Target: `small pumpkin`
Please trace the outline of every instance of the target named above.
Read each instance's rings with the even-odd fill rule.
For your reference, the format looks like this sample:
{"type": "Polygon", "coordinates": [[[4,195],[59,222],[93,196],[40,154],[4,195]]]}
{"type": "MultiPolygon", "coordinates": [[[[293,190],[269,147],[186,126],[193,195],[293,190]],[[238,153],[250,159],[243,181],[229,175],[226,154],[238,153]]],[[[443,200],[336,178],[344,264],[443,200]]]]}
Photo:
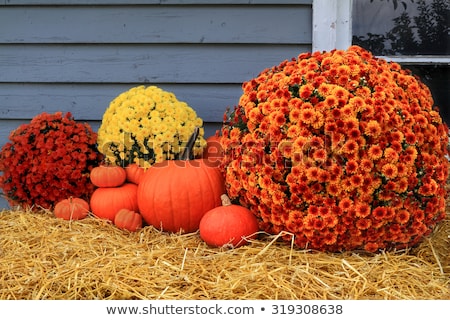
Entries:
{"type": "Polygon", "coordinates": [[[115,216],[120,209],[128,209],[134,211],[138,211],[137,198],[137,185],[130,183],[126,183],[118,187],[112,188],[97,188],[93,193],[90,200],[91,211],[95,216],[113,221],[114,221],[115,216]]]}
{"type": "Polygon", "coordinates": [[[219,166],[224,156],[223,153],[223,148],[221,144],[221,137],[220,137],[217,132],[215,135],[211,136],[206,139],[206,143],[207,143],[203,151],[202,157],[203,159],[207,159],[210,165],[213,166],[219,166]]]}
{"type": "Polygon", "coordinates": [[[107,164],[103,164],[93,168],[90,173],[90,177],[91,181],[96,187],[100,187],[104,188],[109,187],[116,187],[120,186],[125,182],[126,178],[126,174],[125,169],[119,166],[107,164]]]}
{"type": "Polygon", "coordinates": [[[168,160],[152,165],[144,174],[138,186],[138,199],[139,211],[146,223],[164,231],[185,233],[197,231],[201,219],[206,212],[221,204],[220,195],[224,193],[225,188],[223,176],[217,167],[212,167],[203,159],[192,159],[191,150],[198,134],[198,127],[189,140],[180,160],[168,160]]]}
{"type": "Polygon", "coordinates": [[[141,178],[145,171],[145,169],[137,164],[136,163],[132,163],[125,167],[126,177],[126,181],[137,184],[139,184],[139,182],[141,178]]]}
{"type": "Polygon", "coordinates": [[[114,219],[114,223],[118,228],[130,231],[130,232],[134,232],[142,228],[142,216],[138,213],[134,211],[127,209],[121,209],[116,214],[114,219]]]}
{"type": "Polygon", "coordinates": [[[229,246],[233,248],[239,247],[248,243],[248,240],[256,238],[259,228],[257,219],[253,213],[243,206],[232,204],[228,196],[224,194],[222,197],[222,206],[214,208],[206,213],[201,220],[199,228],[200,232],[200,237],[209,245],[215,247],[229,246]]]}
{"type": "Polygon", "coordinates": [[[55,217],[60,218],[67,220],[77,220],[84,219],[88,215],[89,211],[89,206],[88,202],[80,198],[70,197],[71,198],[61,200],[55,205],[54,212],[55,217]]]}

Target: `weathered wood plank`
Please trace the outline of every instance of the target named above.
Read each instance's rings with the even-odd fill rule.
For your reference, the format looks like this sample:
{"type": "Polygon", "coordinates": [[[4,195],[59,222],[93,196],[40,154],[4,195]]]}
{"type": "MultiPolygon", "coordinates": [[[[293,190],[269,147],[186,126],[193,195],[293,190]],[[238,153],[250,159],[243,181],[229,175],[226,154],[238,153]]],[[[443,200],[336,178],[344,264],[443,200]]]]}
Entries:
{"type": "MultiPolygon", "coordinates": [[[[59,111],[70,112],[78,119],[87,120],[99,120],[111,101],[121,93],[140,84],[23,84],[0,84],[0,119],[17,119],[30,118],[43,111],[50,113],[59,111]]],[[[220,122],[227,107],[232,107],[237,104],[242,91],[240,84],[224,84],[220,85],[212,84],[154,84],[166,91],[173,92],[180,101],[184,101],[190,105],[205,122],[220,122]]]]}
{"type": "Polygon", "coordinates": [[[173,5],[182,4],[214,4],[212,5],[221,4],[281,4],[311,4],[313,0],[128,0],[57,0],[4,0],[0,2],[0,6],[3,5],[108,5],[115,4],[125,5],[148,4],[161,4],[165,5],[169,4],[173,5]]]}
{"type": "Polygon", "coordinates": [[[311,43],[311,8],[305,5],[295,6],[219,6],[141,6],[125,7],[121,6],[103,7],[82,6],[78,7],[17,7],[5,7],[0,10],[0,43],[271,43],[304,44],[311,43]]]}
{"type": "Polygon", "coordinates": [[[239,83],[252,78],[265,68],[278,64],[283,60],[292,58],[303,52],[310,50],[310,45],[175,45],[117,45],[0,45],[0,82],[69,82],[148,83],[239,83]]]}

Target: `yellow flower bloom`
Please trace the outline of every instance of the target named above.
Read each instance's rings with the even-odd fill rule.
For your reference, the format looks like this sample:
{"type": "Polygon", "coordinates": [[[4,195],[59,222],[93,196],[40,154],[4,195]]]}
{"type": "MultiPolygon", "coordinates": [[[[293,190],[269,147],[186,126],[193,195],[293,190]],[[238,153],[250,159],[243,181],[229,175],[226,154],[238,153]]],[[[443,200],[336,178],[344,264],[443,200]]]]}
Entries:
{"type": "MultiPolygon", "coordinates": [[[[147,167],[156,162],[177,158],[195,127],[201,127],[203,123],[202,119],[198,117],[196,113],[187,103],[179,101],[173,93],[167,92],[155,86],[138,86],[120,94],[112,101],[103,116],[102,123],[99,129],[97,141],[100,151],[112,162],[122,165],[126,165],[134,162],[147,167]]],[[[194,155],[200,155],[206,143],[203,128],[201,128],[198,140],[194,148],[194,155]]]]}

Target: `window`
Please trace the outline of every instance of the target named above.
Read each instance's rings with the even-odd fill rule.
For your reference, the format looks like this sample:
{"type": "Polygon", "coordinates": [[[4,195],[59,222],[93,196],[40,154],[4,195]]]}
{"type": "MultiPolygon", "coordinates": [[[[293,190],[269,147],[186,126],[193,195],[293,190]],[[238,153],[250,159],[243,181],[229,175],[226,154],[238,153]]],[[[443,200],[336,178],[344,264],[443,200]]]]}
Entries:
{"type": "Polygon", "coordinates": [[[369,0],[353,0],[352,42],[366,48],[376,55],[388,56],[395,55],[450,55],[449,17],[450,11],[450,3],[446,0],[369,0]]]}
{"type": "Polygon", "coordinates": [[[422,81],[430,87],[436,104],[440,109],[441,114],[445,121],[450,125],[450,4],[448,0],[342,0],[338,1],[326,0],[313,0],[313,50],[345,49],[352,44],[359,45],[369,50],[376,55],[399,63],[420,77],[422,81]]]}

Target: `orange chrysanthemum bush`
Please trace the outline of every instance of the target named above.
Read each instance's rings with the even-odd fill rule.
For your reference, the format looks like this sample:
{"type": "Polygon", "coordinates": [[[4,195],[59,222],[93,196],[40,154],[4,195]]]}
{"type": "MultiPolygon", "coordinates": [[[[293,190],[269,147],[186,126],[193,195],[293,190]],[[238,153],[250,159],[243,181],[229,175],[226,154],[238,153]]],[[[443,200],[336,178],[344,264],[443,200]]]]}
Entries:
{"type": "Polygon", "coordinates": [[[330,52],[303,53],[296,58],[264,71],[255,78],[243,84],[243,93],[237,106],[225,114],[221,141],[224,148],[223,166],[228,194],[236,201],[252,210],[259,219],[261,229],[273,234],[281,233],[287,242],[293,240],[298,247],[332,252],[361,249],[372,252],[384,249],[399,249],[413,246],[433,230],[434,226],[445,217],[446,180],[448,173],[447,147],[449,130],[436,109],[429,89],[416,77],[396,63],[388,63],[355,45],[346,50],[334,50],[330,52]]]}

